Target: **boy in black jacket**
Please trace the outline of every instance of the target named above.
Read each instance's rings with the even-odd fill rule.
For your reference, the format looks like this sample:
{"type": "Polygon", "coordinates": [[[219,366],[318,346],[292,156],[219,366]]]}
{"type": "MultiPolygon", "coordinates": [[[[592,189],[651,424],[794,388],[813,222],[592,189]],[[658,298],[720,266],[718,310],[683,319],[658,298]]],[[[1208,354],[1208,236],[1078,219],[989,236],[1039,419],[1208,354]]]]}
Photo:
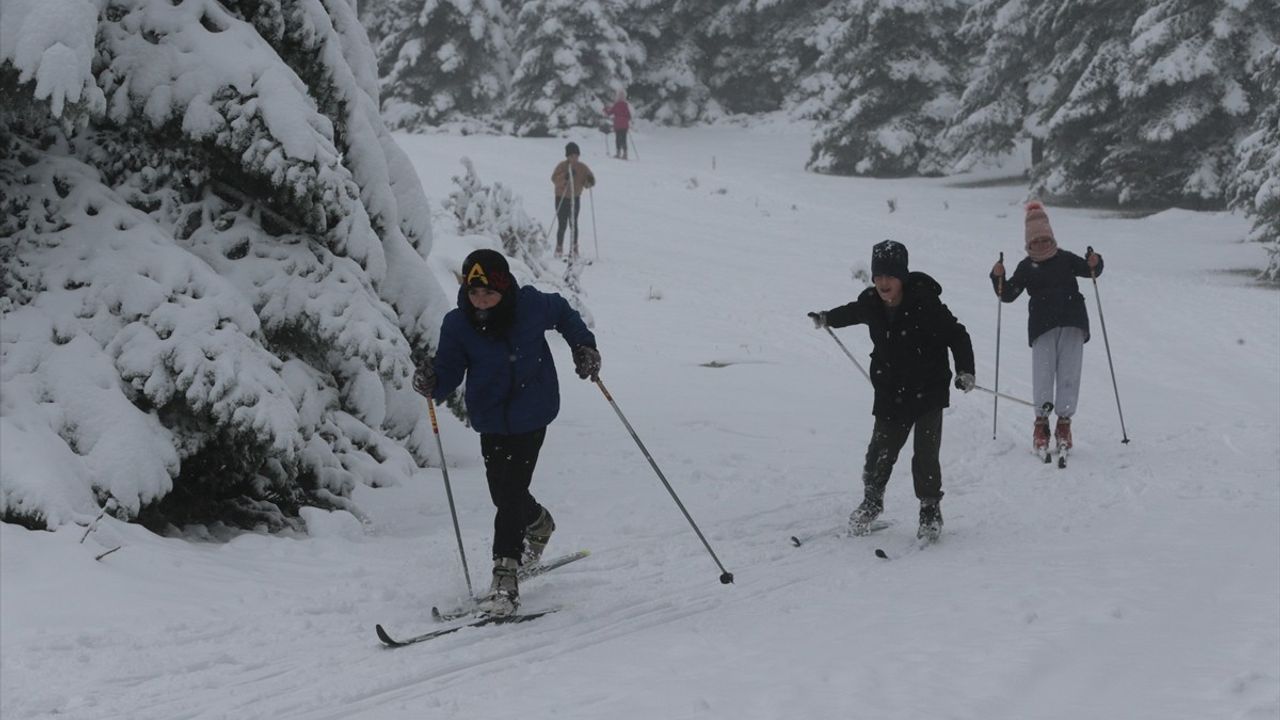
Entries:
{"type": "Polygon", "coordinates": [[[927,274],[908,271],[908,251],[902,244],[887,239],[873,247],[872,270],[874,286],[865,290],[854,302],[823,312],[808,313],[817,328],[866,324],[874,347],[869,370],[875,393],[873,414],[876,418],[863,469],[864,500],[850,516],[851,533],[864,536],[883,509],[884,491],[900,451],[914,426],[915,434],[912,467],[915,492],[921,503],[918,538],[936,541],[942,528],[940,451],[943,409],[949,405],[949,387],[952,376],[947,354],[949,348],[957,370],[955,386],[967,393],[974,388],[974,357],[969,334],[940,299],[941,286],[927,274]]]}

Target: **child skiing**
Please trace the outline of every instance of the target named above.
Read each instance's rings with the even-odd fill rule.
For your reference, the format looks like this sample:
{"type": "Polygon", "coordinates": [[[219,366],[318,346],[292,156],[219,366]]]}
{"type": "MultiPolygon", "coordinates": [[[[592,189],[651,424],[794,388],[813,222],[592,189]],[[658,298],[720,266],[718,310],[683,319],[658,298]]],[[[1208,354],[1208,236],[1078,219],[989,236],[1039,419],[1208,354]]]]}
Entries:
{"type": "Polygon", "coordinates": [[[555,257],[563,256],[563,245],[566,228],[572,223],[571,244],[570,256],[576,258],[578,254],[578,217],[580,206],[580,198],[582,191],[595,185],[595,178],[590,168],[579,160],[580,152],[578,145],[573,142],[568,142],[565,149],[566,159],[557,165],[551,177],[556,192],[556,210],[558,225],[555,257]]]}
{"type": "Polygon", "coordinates": [[[595,339],[579,315],[562,296],[517,285],[504,256],[494,250],[475,250],[464,260],[456,307],[444,316],[435,361],[423,360],[414,375],[414,389],[432,401],[443,401],[466,379],[465,401],[470,421],[479,434],[491,499],[495,506],[492,585],[478,608],[487,615],[512,615],[518,607],[518,566],[538,562],[556,526],[550,513],[535,500],[528,488],[548,426],[559,412],[558,377],[544,333],[555,328],[572,347],[576,372],[581,379],[596,378],[601,367],[595,339]]]}
{"type": "Polygon", "coordinates": [[[939,454],[942,435],[943,408],[949,406],[949,384],[952,376],[947,354],[949,349],[957,371],[955,386],[967,393],[974,388],[974,356],[968,332],[940,299],[941,286],[926,273],[908,271],[908,251],[902,244],[887,239],[873,247],[872,268],[874,287],[865,289],[854,302],[823,312],[808,313],[817,328],[836,328],[865,323],[874,346],[870,369],[874,393],[874,428],[866,453],[863,475],[864,499],[850,516],[850,531],[857,536],[870,532],[872,522],[882,513],[885,488],[900,451],[914,427],[913,477],[915,493],[921,504],[917,537],[927,541],[937,540],[943,524],[940,503],[942,496],[939,454]]]}
{"type": "Polygon", "coordinates": [[[605,107],[603,112],[607,116],[612,116],[615,139],[615,157],[624,160],[628,160],[628,134],[631,115],[630,107],[626,100],[625,90],[621,88],[617,90],[614,104],[605,107]]]}
{"type": "Polygon", "coordinates": [[[990,277],[998,297],[1005,303],[1014,301],[1025,289],[1029,296],[1028,330],[1033,362],[1033,400],[1037,408],[1033,431],[1033,447],[1048,463],[1049,409],[1056,410],[1058,417],[1054,432],[1056,448],[1062,453],[1072,447],[1071,420],[1076,410],[1082,366],[1083,346],[1090,338],[1087,309],[1076,278],[1101,275],[1103,268],[1102,256],[1091,252],[1085,259],[1059,248],[1042,203],[1034,201],[1026,204],[1024,241],[1027,256],[1019,262],[1012,277],[1005,281],[1005,268],[1000,261],[993,266],[990,277]]]}

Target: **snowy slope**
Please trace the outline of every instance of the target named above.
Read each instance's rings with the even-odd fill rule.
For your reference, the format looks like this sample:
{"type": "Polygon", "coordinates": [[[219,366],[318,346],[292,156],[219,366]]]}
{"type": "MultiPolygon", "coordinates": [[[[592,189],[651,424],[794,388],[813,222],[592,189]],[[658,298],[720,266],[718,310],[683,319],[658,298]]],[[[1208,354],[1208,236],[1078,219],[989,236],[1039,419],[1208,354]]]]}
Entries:
{"type": "MultiPolygon", "coordinates": [[[[527,610],[563,605],[564,611],[526,625],[465,631],[412,648],[386,651],[372,635],[377,622],[404,636],[433,628],[426,609],[466,594],[440,472],[427,469],[410,486],[356,491],[373,524],[363,528],[348,514],[316,514],[309,539],[247,535],[222,546],[165,539],[107,520],[80,545],[82,529],[40,534],[0,527],[0,716],[8,718],[1161,718],[1278,718],[1280,707],[1280,296],[1234,271],[1263,265],[1262,248],[1238,243],[1248,224],[1233,215],[1172,211],[1140,219],[1089,209],[1048,209],[1061,245],[1078,253],[1091,244],[1108,260],[1100,289],[1130,444],[1123,444],[1092,286],[1084,285],[1092,321],[1072,465],[1065,471],[1038,465],[1029,453],[1030,412],[1002,401],[995,441],[990,396],[953,394],[942,444],[946,527],[939,546],[909,553],[917,513],[906,450],[886,496],[890,528],[866,539],[824,539],[795,550],[786,536],[840,523],[860,498],[861,457],[872,425],[870,387],[829,338],[803,316],[851,300],[873,243],[890,236],[908,245],[913,268],[931,273],[973,337],[981,385],[992,385],[997,309],[986,275],[998,252],[1021,256],[1023,186],[943,180],[875,181],[805,174],[808,136],[803,128],[764,125],[639,132],[639,161],[607,160],[599,133],[575,135],[600,181],[593,198],[601,259],[581,275],[604,361],[602,378],[737,582],[729,587],[595,385],[573,379],[567,347],[552,343],[562,374],[563,411],[548,436],[533,489],[560,525],[549,554],[590,547],[594,556],[522,587],[527,610]]],[[[446,196],[460,155],[472,157],[482,177],[512,185],[544,223],[553,215],[549,176],[565,141],[488,137],[398,136],[434,198],[446,196]]],[[[486,584],[491,513],[475,434],[445,415],[441,427],[473,583],[486,584]]],[[[1030,396],[1025,300],[1002,309],[1001,389],[1030,396]]],[[[870,350],[864,329],[836,331],[860,360],[870,350]]],[[[584,250],[594,256],[591,207],[582,212],[584,250]]]]}

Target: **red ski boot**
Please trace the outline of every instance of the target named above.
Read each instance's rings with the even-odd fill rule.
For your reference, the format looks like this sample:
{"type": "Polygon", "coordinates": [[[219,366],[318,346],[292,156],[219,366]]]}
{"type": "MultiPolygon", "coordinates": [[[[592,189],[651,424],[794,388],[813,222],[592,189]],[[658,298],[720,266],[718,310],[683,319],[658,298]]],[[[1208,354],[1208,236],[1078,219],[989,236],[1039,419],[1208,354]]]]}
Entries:
{"type": "Polygon", "coordinates": [[[1055,429],[1054,435],[1056,444],[1060,449],[1072,449],[1071,419],[1067,418],[1059,417],[1055,429]]]}
{"type": "Polygon", "coordinates": [[[1049,445],[1049,422],[1047,417],[1036,417],[1033,433],[1033,447],[1038,453],[1047,450],[1049,445]]]}

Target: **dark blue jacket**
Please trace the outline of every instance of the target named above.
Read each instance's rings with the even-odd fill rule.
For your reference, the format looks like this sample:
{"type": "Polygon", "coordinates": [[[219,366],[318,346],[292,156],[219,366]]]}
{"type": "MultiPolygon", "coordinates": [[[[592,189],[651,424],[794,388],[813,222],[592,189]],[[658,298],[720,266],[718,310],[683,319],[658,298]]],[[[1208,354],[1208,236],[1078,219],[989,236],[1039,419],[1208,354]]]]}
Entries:
{"type": "Polygon", "coordinates": [[[903,299],[891,317],[874,286],[864,290],[854,302],[826,311],[828,327],[836,328],[865,323],[874,346],[869,372],[875,393],[873,411],[874,417],[912,422],[926,413],[949,406],[949,388],[952,375],[948,355],[949,350],[958,373],[974,373],[974,356],[968,332],[940,299],[942,288],[933,278],[923,272],[911,272],[905,282],[903,299]]]}
{"type": "Polygon", "coordinates": [[[465,288],[460,288],[457,308],[448,312],[443,321],[434,366],[438,380],[433,395],[435,400],[445,400],[466,378],[465,399],[470,422],[478,432],[488,434],[517,434],[535,431],[549,425],[558,413],[560,403],[557,372],[544,332],[555,328],[572,347],[596,345],[595,338],[579,315],[561,295],[525,286],[517,290],[514,319],[509,327],[498,336],[482,334],[469,322],[461,303],[469,303],[465,288]]]}
{"type": "MultiPolygon", "coordinates": [[[[1078,327],[1085,332],[1085,343],[1089,338],[1089,321],[1086,307],[1076,277],[1090,277],[1090,270],[1085,259],[1060,248],[1053,257],[1039,264],[1026,257],[1017,266],[1012,276],[1005,281],[1000,299],[1005,303],[1015,301],[1025,288],[1029,296],[1029,311],[1028,328],[1029,344],[1046,331],[1059,327],[1078,327]]],[[[1101,255],[1094,276],[1101,275],[1103,268],[1101,255]]],[[[991,276],[993,287],[999,292],[998,277],[991,276]]]]}

